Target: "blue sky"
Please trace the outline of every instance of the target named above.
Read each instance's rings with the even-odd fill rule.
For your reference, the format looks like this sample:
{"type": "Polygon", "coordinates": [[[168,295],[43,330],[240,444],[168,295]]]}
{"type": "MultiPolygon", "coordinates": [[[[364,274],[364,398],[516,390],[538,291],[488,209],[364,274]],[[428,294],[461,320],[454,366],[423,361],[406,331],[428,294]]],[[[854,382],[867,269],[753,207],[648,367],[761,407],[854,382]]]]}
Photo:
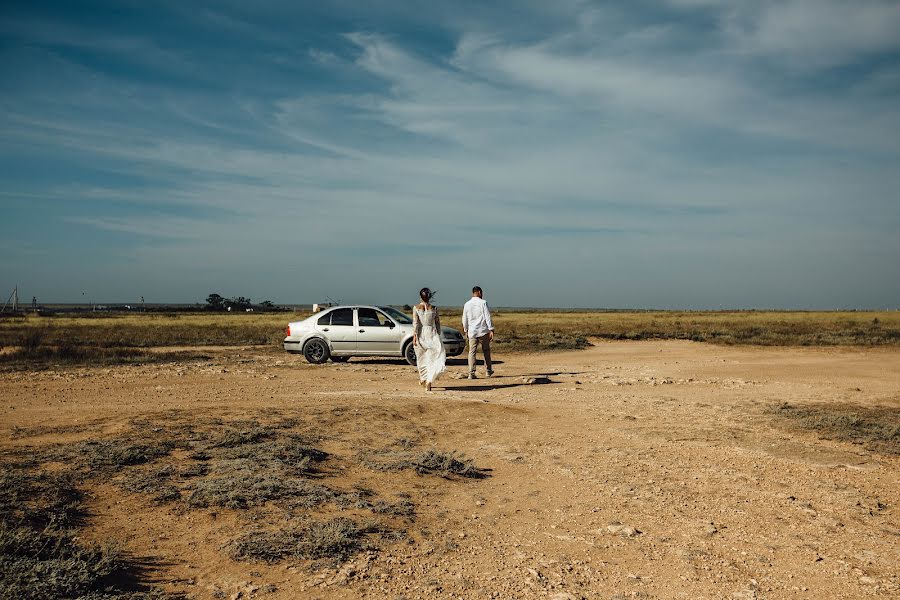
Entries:
{"type": "Polygon", "coordinates": [[[477,282],[494,305],[695,308],[742,307],[809,308],[900,307],[900,3],[876,0],[532,2],[202,2],[6,2],[0,9],[0,293],[18,283],[22,296],[42,301],[193,302],[212,292],[294,304],[332,296],[348,302],[411,303],[422,284],[439,290],[438,303],[460,305],[477,282]]]}

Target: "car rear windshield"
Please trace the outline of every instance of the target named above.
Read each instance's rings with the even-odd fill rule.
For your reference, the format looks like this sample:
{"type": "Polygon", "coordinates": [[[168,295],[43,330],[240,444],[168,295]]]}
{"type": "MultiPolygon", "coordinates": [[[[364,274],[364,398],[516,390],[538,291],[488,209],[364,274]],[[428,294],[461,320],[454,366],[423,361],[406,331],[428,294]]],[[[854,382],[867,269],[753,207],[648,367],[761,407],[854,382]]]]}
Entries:
{"type": "Polygon", "coordinates": [[[378,307],[399,323],[402,324],[412,324],[412,319],[404,313],[396,309],[389,307],[378,307]]]}

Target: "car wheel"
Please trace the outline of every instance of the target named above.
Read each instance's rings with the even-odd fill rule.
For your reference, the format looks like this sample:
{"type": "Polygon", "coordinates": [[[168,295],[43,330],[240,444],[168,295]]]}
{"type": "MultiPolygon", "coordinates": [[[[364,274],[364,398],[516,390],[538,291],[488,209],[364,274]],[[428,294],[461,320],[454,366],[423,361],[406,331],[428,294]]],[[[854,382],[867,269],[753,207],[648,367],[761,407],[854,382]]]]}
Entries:
{"type": "Polygon", "coordinates": [[[348,361],[350,357],[348,356],[331,356],[330,359],[334,362],[338,362],[342,363],[348,361]]]}
{"type": "Polygon", "coordinates": [[[417,364],[417,360],[415,351],[414,344],[410,342],[406,346],[404,352],[404,357],[409,364],[414,366],[417,364]]]}
{"type": "Polygon", "coordinates": [[[307,361],[314,364],[321,364],[327,361],[330,355],[330,351],[326,342],[321,339],[315,338],[306,342],[303,347],[303,354],[307,361]]]}

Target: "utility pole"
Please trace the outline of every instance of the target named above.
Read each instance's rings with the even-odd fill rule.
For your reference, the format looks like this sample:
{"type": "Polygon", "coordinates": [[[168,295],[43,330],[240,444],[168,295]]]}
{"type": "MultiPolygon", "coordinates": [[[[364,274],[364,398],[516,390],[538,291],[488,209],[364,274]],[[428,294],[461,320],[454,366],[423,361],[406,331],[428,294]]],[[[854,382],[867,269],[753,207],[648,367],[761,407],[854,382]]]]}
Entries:
{"type": "Polygon", "coordinates": [[[18,310],[18,289],[16,284],[13,291],[4,305],[0,313],[5,312],[7,307],[11,304],[12,312],[17,314],[18,310]]]}

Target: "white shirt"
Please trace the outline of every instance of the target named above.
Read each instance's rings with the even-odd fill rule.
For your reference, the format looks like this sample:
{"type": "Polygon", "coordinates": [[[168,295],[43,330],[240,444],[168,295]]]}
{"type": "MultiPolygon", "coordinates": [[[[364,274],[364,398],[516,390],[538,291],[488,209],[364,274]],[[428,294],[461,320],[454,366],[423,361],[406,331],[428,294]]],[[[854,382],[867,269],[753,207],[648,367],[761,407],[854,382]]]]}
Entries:
{"type": "Polygon", "coordinates": [[[462,317],[462,323],[464,330],[469,338],[477,338],[482,336],[493,330],[493,326],[490,311],[486,301],[474,295],[464,306],[462,317]]]}

